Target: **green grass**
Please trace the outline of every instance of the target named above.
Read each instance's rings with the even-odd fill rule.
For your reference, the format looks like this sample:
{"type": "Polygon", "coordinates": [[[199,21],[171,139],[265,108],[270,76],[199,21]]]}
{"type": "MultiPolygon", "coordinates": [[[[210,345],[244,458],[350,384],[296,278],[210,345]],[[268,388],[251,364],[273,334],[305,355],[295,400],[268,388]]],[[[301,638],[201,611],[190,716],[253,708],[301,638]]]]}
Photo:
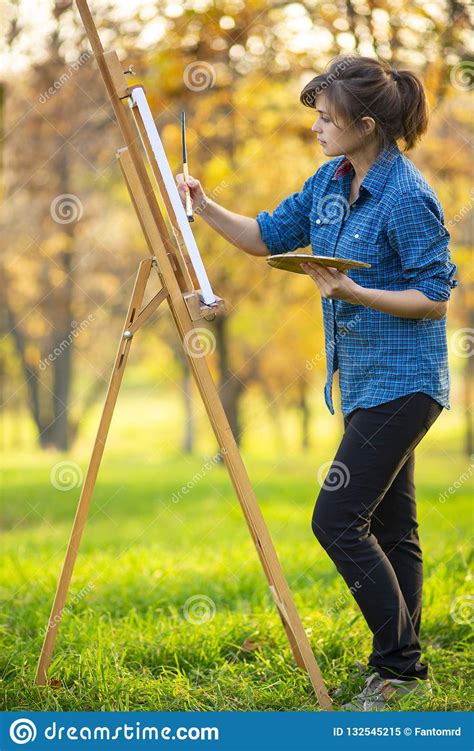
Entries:
{"type": "MultiPolygon", "coordinates": [[[[35,669],[80,490],[58,491],[50,482],[51,467],[70,457],[38,452],[7,454],[0,516],[3,532],[0,578],[2,609],[0,625],[0,707],[4,710],[312,710],[318,709],[308,677],[295,664],[234,491],[224,467],[214,466],[176,503],[171,499],[203,466],[214,450],[186,459],[169,452],[160,454],[144,432],[140,451],[126,451],[114,442],[104,459],[78,559],[49,674],[54,684],[46,688],[33,687],[35,669]],[[184,614],[185,602],[197,595],[208,598],[215,615],[201,624],[192,623],[184,614]],[[258,645],[252,652],[239,649],[247,638],[258,645]]],[[[330,694],[339,702],[347,701],[364,682],[354,667],[355,659],[364,661],[370,652],[371,634],[335,567],[311,534],[310,520],[317,489],[316,472],[320,464],[330,459],[339,436],[333,435],[322,449],[271,460],[253,452],[243,457],[330,694]]],[[[430,665],[434,696],[426,703],[409,697],[399,708],[445,711],[470,709],[469,641],[473,627],[450,614],[456,598],[473,592],[468,572],[468,546],[471,508],[467,481],[442,504],[437,497],[469,467],[453,444],[443,447],[440,432],[426,438],[416,466],[420,533],[425,559],[424,610],[422,631],[423,657],[430,665]]],[[[91,438],[81,442],[80,463],[84,472],[91,438]]]]}

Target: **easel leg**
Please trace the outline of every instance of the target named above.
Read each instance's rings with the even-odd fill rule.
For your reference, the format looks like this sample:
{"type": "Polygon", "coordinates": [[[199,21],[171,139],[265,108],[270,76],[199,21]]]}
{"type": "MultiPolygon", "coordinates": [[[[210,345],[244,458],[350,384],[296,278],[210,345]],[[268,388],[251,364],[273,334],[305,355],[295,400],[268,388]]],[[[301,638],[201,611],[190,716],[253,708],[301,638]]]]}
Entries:
{"type": "Polygon", "coordinates": [[[217,440],[221,448],[226,466],[234,486],[258,554],[288,638],[296,663],[307,671],[321,707],[326,710],[332,710],[332,702],[328,694],[312,649],[297,610],[290,590],[241,456],[205,358],[200,352],[191,355],[184,336],[191,331],[180,322],[186,320],[179,309],[177,313],[174,305],[170,305],[175,324],[217,440]]]}
{"type": "MultiPolygon", "coordinates": [[[[224,459],[240,503],[296,662],[298,666],[307,671],[321,707],[327,710],[332,710],[332,702],[328,695],[316,661],[260,509],[205,358],[190,355],[184,340],[184,330],[172,303],[170,309],[217,439],[223,451],[224,459]]],[[[129,352],[132,334],[167,296],[166,288],[159,292],[139,316],[140,308],[153,262],[151,258],[140,264],[121,339],[115,361],[92,454],[80,498],[39,661],[35,681],[37,685],[46,685],[48,670],[81,539],[94,489],[106,440],[129,352]]],[[[193,327],[188,321],[187,312],[184,308],[182,312],[189,334],[193,327]]],[[[184,302],[181,297],[179,301],[184,307],[184,302]]]]}
{"type": "Polygon", "coordinates": [[[46,685],[48,668],[50,663],[54,646],[78,551],[97,477],[106,441],[131,344],[131,338],[126,335],[138,315],[153,262],[151,258],[140,263],[113,369],[89,465],[78,504],[70,538],[51,612],[36,673],[35,681],[37,685],[46,685]]]}
{"type": "Polygon", "coordinates": [[[174,322],[217,440],[224,453],[224,460],[235,489],[282,621],[296,662],[301,667],[307,671],[321,707],[327,710],[332,710],[332,702],[327,692],[312,649],[296,608],[293,598],[267,528],[221,402],[219,395],[203,353],[199,352],[191,354],[186,343],[194,328],[183,298],[182,291],[178,285],[168,259],[161,251],[162,240],[147,200],[147,194],[129,152],[126,148],[119,153],[120,162],[129,191],[151,252],[161,257],[159,274],[163,284],[169,291],[169,303],[174,322]]]}

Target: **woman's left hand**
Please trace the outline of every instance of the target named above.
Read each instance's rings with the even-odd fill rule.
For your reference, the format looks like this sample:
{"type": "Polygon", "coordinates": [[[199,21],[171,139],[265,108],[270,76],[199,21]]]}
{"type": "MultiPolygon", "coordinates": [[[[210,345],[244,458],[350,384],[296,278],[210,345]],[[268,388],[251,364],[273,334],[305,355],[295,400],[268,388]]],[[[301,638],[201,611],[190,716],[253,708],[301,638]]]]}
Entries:
{"type": "Polygon", "coordinates": [[[353,304],[361,304],[361,295],[363,288],[347,276],[346,272],[342,272],[332,267],[328,267],[317,264],[302,262],[301,267],[316,283],[320,292],[323,297],[340,299],[353,304]]]}

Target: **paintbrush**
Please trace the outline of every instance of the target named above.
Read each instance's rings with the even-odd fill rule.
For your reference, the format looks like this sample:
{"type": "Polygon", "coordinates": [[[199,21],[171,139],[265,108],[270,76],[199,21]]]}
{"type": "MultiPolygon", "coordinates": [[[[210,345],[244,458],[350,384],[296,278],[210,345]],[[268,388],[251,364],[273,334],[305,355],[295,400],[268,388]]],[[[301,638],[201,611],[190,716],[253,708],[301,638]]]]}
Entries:
{"type": "MultiPolygon", "coordinates": [[[[186,138],[185,129],[185,113],[186,112],[182,111],[181,116],[181,126],[182,142],[183,164],[183,171],[186,183],[189,178],[187,159],[186,138]]],[[[185,193],[186,209],[186,214],[189,222],[194,222],[192,203],[188,185],[188,189],[185,193]]]]}

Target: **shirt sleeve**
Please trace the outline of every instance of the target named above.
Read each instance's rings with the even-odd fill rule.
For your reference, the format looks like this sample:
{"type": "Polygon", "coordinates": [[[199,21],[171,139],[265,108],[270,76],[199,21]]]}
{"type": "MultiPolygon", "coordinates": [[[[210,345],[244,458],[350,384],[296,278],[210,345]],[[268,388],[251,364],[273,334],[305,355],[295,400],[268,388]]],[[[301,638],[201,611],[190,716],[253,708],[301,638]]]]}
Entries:
{"type": "Polygon", "coordinates": [[[450,259],[449,246],[450,234],[444,226],[442,210],[437,201],[426,192],[419,190],[400,195],[388,221],[388,236],[390,244],[399,255],[402,269],[402,277],[410,289],[417,289],[434,301],[448,300],[452,288],[458,286],[458,280],[453,278],[458,268],[450,259]]]}
{"type": "Polygon", "coordinates": [[[286,197],[275,209],[271,215],[268,211],[261,211],[256,217],[262,238],[272,255],[283,253],[306,247],[310,244],[310,221],[309,216],[312,204],[314,181],[318,171],[305,181],[301,190],[286,197]]]}

